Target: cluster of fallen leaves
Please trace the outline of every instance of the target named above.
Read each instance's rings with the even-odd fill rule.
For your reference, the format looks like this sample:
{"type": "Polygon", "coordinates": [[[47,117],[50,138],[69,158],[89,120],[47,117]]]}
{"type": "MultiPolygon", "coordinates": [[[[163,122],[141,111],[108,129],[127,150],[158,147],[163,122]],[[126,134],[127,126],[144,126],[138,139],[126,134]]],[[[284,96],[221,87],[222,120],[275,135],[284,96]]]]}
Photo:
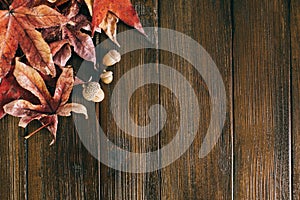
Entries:
{"type": "Polygon", "coordinates": [[[115,44],[119,45],[116,38],[116,30],[119,19],[125,23],[135,28],[145,35],[137,14],[129,0],[16,0],[0,0],[0,113],[0,120],[7,114],[21,118],[18,126],[25,127],[33,120],[39,120],[42,124],[41,128],[47,128],[51,133],[53,137],[52,143],[55,142],[58,120],[58,116],[69,116],[71,111],[83,114],[87,117],[87,110],[83,105],[75,103],[68,103],[69,98],[74,85],[75,75],[72,66],[67,66],[68,61],[73,53],[75,53],[82,58],[95,64],[97,63],[96,57],[95,48],[92,38],[96,32],[103,30],[106,34],[115,44]],[[85,8],[88,12],[81,11],[85,8]]]}

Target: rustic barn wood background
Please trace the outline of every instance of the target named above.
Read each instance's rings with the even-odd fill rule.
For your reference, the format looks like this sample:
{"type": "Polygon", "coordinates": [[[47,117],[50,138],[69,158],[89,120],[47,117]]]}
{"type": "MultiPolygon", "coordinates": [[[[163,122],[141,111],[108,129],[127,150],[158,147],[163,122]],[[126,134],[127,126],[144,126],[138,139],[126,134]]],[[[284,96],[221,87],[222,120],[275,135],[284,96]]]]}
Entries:
{"type": "MultiPolygon", "coordinates": [[[[203,159],[198,159],[198,152],[209,123],[210,113],[210,98],[202,78],[187,61],[170,53],[153,49],[136,51],[124,55],[121,62],[113,68],[116,81],[127,71],[140,64],[153,62],[165,64],[174,68],[184,75],[192,85],[200,103],[201,113],[200,127],[194,143],[185,154],[169,166],[155,172],[140,174],[125,173],[110,168],[100,163],[90,155],[81,142],[74,127],[72,118],[60,118],[59,124],[58,139],[55,145],[49,147],[51,137],[45,129],[25,142],[23,136],[39,127],[39,123],[35,122],[25,130],[17,126],[19,119],[7,116],[0,122],[1,137],[0,142],[0,199],[88,199],[118,200],[145,199],[151,200],[160,199],[180,200],[187,199],[300,199],[300,0],[138,0],[132,0],[144,26],[155,26],[177,30],[191,37],[204,47],[216,63],[224,80],[227,94],[227,112],[225,125],[221,137],[212,152],[203,159]]],[[[148,139],[136,139],[119,130],[109,111],[109,99],[115,83],[104,87],[107,97],[104,102],[96,106],[99,112],[101,124],[111,141],[123,148],[136,152],[144,152],[156,150],[167,144],[174,136],[179,126],[179,105],[171,91],[159,85],[148,85],[138,90],[132,97],[130,106],[132,118],[140,125],[149,124],[148,107],[158,103],[166,108],[168,115],[167,122],[161,133],[148,139]]],[[[154,44],[160,36],[155,32],[147,34],[154,44]]],[[[130,28],[120,23],[119,33],[130,28]]],[[[137,77],[138,82],[144,77],[137,77]]]]}

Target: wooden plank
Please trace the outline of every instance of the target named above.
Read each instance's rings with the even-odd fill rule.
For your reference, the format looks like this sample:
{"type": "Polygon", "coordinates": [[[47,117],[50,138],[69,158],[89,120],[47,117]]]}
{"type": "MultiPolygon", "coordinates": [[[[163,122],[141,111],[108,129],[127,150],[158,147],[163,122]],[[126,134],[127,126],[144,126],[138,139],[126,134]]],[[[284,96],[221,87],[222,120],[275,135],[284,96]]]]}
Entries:
{"type": "MultiPolygon", "coordinates": [[[[57,142],[52,146],[48,146],[51,139],[47,130],[43,130],[28,141],[28,193],[29,199],[98,199],[98,163],[96,159],[92,157],[82,145],[78,136],[74,129],[72,118],[63,118],[59,120],[59,124],[57,142]]],[[[39,123],[35,123],[30,126],[29,130],[31,131],[35,129],[39,126],[39,123]]]]}
{"type": "Polygon", "coordinates": [[[233,55],[234,61],[234,152],[235,156],[234,163],[234,199],[291,199],[289,175],[290,164],[289,159],[290,140],[289,117],[289,94],[290,90],[289,83],[290,58],[289,17],[289,5],[287,1],[274,1],[247,0],[243,1],[233,1],[234,29],[234,51],[233,55]]]}
{"type": "MultiPolygon", "coordinates": [[[[206,157],[199,159],[199,152],[203,139],[206,134],[210,121],[210,108],[211,110],[210,97],[206,85],[201,76],[186,60],[168,52],[162,52],[160,62],[169,66],[179,71],[191,84],[198,99],[200,110],[199,117],[200,115],[199,129],[196,137],[193,143],[184,155],[169,166],[163,169],[161,173],[162,185],[161,199],[231,199],[231,194],[232,188],[231,184],[232,156],[232,96],[232,81],[231,72],[232,68],[231,59],[232,55],[231,16],[230,1],[212,1],[206,0],[200,1],[194,0],[190,1],[180,0],[174,1],[160,1],[160,26],[166,28],[173,29],[181,32],[191,37],[206,49],[216,64],[223,78],[224,83],[227,95],[227,112],[225,125],[221,136],[213,150],[206,157]]],[[[160,137],[162,147],[168,144],[175,136],[180,124],[180,118],[192,118],[189,116],[181,116],[179,103],[171,90],[161,87],[160,97],[161,103],[167,111],[168,115],[168,119],[160,137]]],[[[181,94],[187,104],[191,103],[191,97],[180,81],[174,81],[174,85],[181,89],[181,94]]],[[[161,36],[162,41],[163,40],[169,36],[161,36]]],[[[166,156],[160,159],[169,159],[166,156]]],[[[170,74],[171,80],[174,75],[170,74]]]]}
{"type": "MultiPolygon", "coordinates": [[[[110,99],[116,83],[125,73],[141,64],[148,63],[156,63],[158,58],[156,49],[144,49],[128,53],[122,56],[121,62],[115,66],[108,69],[114,71],[114,82],[108,86],[102,85],[106,95],[106,99],[100,104],[100,113],[101,125],[108,138],[117,146],[128,151],[137,152],[146,152],[158,149],[159,141],[159,137],[155,136],[145,139],[136,138],[121,130],[116,124],[110,110],[110,99]]],[[[119,171],[101,164],[100,175],[100,183],[101,199],[111,200],[120,199],[124,200],[145,199],[152,199],[150,200],[160,199],[160,176],[159,172],[144,173],[138,174],[119,171]]],[[[135,92],[130,101],[130,114],[135,123],[144,126],[151,122],[148,117],[148,110],[151,105],[159,103],[159,87],[156,85],[146,85],[135,92]]],[[[132,2],[140,17],[142,23],[144,27],[148,27],[157,26],[157,0],[133,0],[132,2]]],[[[137,38],[137,42],[142,44],[149,42],[157,44],[157,33],[155,32],[147,32],[149,38],[137,38]]],[[[132,81],[139,83],[150,77],[140,76],[138,77],[132,77],[132,81]]],[[[122,22],[118,24],[118,33],[129,29],[129,27],[124,25],[122,22]]],[[[116,105],[122,105],[123,99],[118,99],[116,105]]],[[[110,149],[102,149],[101,156],[105,156],[105,152],[110,149]]],[[[129,45],[125,42],[119,44],[125,48],[129,45]]],[[[128,95],[125,90],[123,95],[128,95]]],[[[129,89],[133,85],[128,85],[129,89]]],[[[149,163],[144,163],[145,167],[149,163]]],[[[120,160],[120,165],[122,164],[120,160]]]]}
{"type": "Polygon", "coordinates": [[[291,119],[292,127],[292,134],[293,138],[292,149],[292,161],[293,165],[292,169],[293,171],[292,176],[293,184],[292,189],[293,187],[293,198],[296,200],[300,200],[300,146],[299,148],[300,140],[300,93],[300,46],[300,2],[295,0],[291,0],[291,15],[290,13],[291,20],[291,45],[292,53],[291,51],[292,57],[292,69],[291,73],[292,77],[292,87],[291,85],[292,94],[291,98],[292,102],[292,121],[291,119]]]}
{"type": "Polygon", "coordinates": [[[2,135],[0,142],[0,182],[1,186],[0,191],[0,199],[5,199],[9,200],[18,199],[25,199],[26,191],[25,185],[26,179],[25,166],[26,162],[25,159],[24,133],[24,129],[18,128],[18,118],[14,118],[10,116],[6,116],[5,118],[1,119],[0,124],[0,131],[2,135]]]}

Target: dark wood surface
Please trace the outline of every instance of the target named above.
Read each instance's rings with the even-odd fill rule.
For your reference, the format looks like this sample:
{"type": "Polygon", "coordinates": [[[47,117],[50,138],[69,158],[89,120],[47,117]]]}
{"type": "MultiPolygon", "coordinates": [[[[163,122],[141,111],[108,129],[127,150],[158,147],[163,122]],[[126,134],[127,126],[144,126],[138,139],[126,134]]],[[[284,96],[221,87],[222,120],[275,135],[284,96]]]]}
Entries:
{"type": "MultiPolygon", "coordinates": [[[[230,1],[217,2],[192,0],[192,1],[179,0],[175,2],[169,1],[161,1],[160,8],[160,27],[172,29],[186,34],[194,39],[205,48],[215,62],[223,78],[228,99],[227,104],[227,111],[226,122],[219,142],[209,155],[203,159],[198,158],[200,148],[210,122],[210,98],[207,88],[200,75],[194,70],[192,65],[180,57],[172,55],[167,52],[162,52],[160,62],[174,68],[184,75],[191,84],[195,91],[200,107],[200,117],[199,130],[193,143],[186,153],[168,167],[161,170],[161,199],[231,199],[232,195],[231,175],[232,163],[232,83],[232,64],[231,60],[232,56],[232,26],[230,1]],[[175,13],[179,17],[175,17],[170,12],[175,13]],[[166,13],[165,10],[171,10],[166,13]]],[[[170,115],[169,123],[167,123],[161,134],[161,141],[165,145],[174,137],[180,125],[180,122],[177,116],[188,118],[188,116],[182,116],[179,110],[180,106],[175,100],[169,90],[162,89],[160,94],[161,104],[166,107],[170,115]]],[[[184,102],[190,102],[190,97],[187,89],[183,88],[184,102]]]]}
{"type": "Polygon", "coordinates": [[[233,59],[234,63],[234,134],[234,196],[238,199],[289,199],[291,195],[290,190],[290,164],[291,132],[289,124],[291,119],[289,114],[290,108],[290,48],[289,5],[287,1],[249,1],[234,1],[233,9],[234,25],[233,59]]]}
{"type": "MultiPolygon", "coordinates": [[[[112,85],[103,86],[107,98],[96,107],[102,127],[109,139],[118,146],[134,152],[148,152],[157,150],[168,144],[175,135],[180,126],[180,115],[179,102],[171,91],[165,87],[157,84],[146,85],[135,92],[130,101],[130,113],[133,120],[141,126],[151,123],[148,110],[151,105],[160,104],[166,109],[168,116],[165,126],[159,134],[147,139],[141,139],[130,136],[118,128],[109,109],[110,100],[115,84],[127,71],[141,64],[152,63],[168,65],[180,72],[193,87],[200,106],[200,119],[198,133],[189,149],[177,160],[163,169],[147,173],[134,173],[122,172],[103,165],[94,158],[83,145],[75,129],[72,117],[60,118],[59,122],[57,143],[49,147],[51,137],[45,129],[27,141],[22,137],[39,127],[39,123],[34,122],[26,129],[18,128],[18,119],[7,116],[0,121],[0,131],[2,135],[0,142],[0,199],[89,199],[117,200],[146,199],[150,200],[163,199],[177,200],[190,199],[300,199],[300,55],[300,2],[296,0],[287,1],[233,0],[216,1],[206,0],[162,0],[132,0],[144,26],[155,26],[172,29],[186,34],[204,47],[216,64],[223,79],[227,96],[226,119],[222,134],[213,150],[203,159],[198,158],[200,148],[208,127],[211,111],[210,96],[204,81],[189,62],[169,52],[152,49],[146,49],[127,53],[117,65],[111,68],[115,79],[112,85]]],[[[159,48],[160,34],[156,31],[148,33],[149,41],[141,39],[139,42],[150,42],[159,48]]],[[[119,22],[118,32],[124,31],[130,28],[119,22]]],[[[142,82],[152,77],[134,77],[136,82],[142,82]]],[[[183,92],[184,100],[189,103],[189,94],[183,92]]],[[[87,133],[95,130],[92,124],[87,133]]],[[[74,58],[73,65],[78,65],[78,61],[74,58]]],[[[175,81],[174,86],[183,87],[175,81]]],[[[168,159],[160,155],[161,160],[168,159]]],[[[146,166],[153,163],[141,163],[146,166]]],[[[101,41],[107,37],[101,36],[101,41]]],[[[158,66],[157,73],[161,71],[158,66]]]]}
{"type": "Polygon", "coordinates": [[[292,164],[293,162],[292,169],[292,186],[293,190],[292,194],[294,199],[300,199],[300,146],[299,148],[300,140],[300,81],[300,39],[300,14],[299,16],[300,10],[300,1],[291,0],[291,13],[290,15],[291,21],[290,25],[291,35],[291,81],[290,79],[291,85],[291,116],[292,120],[290,124],[291,124],[292,136],[292,164]]]}

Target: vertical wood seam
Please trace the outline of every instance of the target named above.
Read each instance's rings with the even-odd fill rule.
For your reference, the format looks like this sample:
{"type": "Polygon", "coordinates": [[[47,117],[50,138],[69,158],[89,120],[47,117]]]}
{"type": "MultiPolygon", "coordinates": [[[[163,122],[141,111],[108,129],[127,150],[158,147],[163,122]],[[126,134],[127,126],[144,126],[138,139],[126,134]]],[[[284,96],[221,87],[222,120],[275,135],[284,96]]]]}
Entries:
{"type": "MultiPolygon", "coordinates": [[[[157,55],[156,61],[159,66],[161,59],[161,51],[159,50],[159,46],[160,46],[159,42],[161,38],[161,36],[160,32],[157,32],[157,45],[156,43],[157,51],[157,55]]],[[[161,3],[161,0],[156,0],[157,6],[157,24],[158,28],[161,28],[161,11],[160,7],[161,3]]],[[[159,191],[159,199],[161,200],[162,198],[162,172],[160,168],[158,174],[159,178],[159,182],[160,186],[159,191]]],[[[159,135],[158,139],[159,145],[158,143],[159,162],[160,162],[159,165],[161,165],[161,153],[160,149],[161,145],[161,135],[159,135]]],[[[159,96],[158,99],[159,103],[162,101],[161,96],[161,91],[159,86],[158,88],[158,92],[159,96]]],[[[161,77],[159,73],[158,74],[159,78],[159,82],[161,82],[161,77]]],[[[161,117],[161,112],[159,112],[159,120],[161,117]]],[[[161,127],[160,124],[159,126],[161,127]]],[[[159,132],[158,134],[160,134],[159,132]]],[[[161,108],[160,109],[161,111],[161,108]]]]}
{"type": "Polygon", "coordinates": [[[234,180],[235,176],[234,175],[235,170],[234,166],[235,162],[234,146],[234,136],[235,130],[234,132],[235,127],[234,108],[234,66],[234,34],[235,30],[234,11],[234,0],[231,0],[230,3],[231,23],[231,52],[232,50],[231,57],[231,91],[232,95],[231,104],[231,128],[231,170],[231,199],[234,200],[234,180]]]}
{"type": "Polygon", "coordinates": [[[291,25],[291,0],[288,0],[288,20],[289,40],[290,45],[289,43],[290,48],[289,57],[290,62],[289,75],[289,82],[288,87],[289,85],[288,100],[289,103],[288,108],[288,116],[289,120],[288,124],[289,134],[288,138],[289,142],[289,192],[290,190],[289,195],[290,200],[292,200],[293,196],[293,182],[292,180],[293,168],[292,155],[293,157],[292,147],[293,143],[292,138],[292,133],[293,133],[292,129],[293,125],[292,118],[293,118],[292,113],[292,108],[293,104],[292,99],[292,72],[293,66],[292,53],[292,37],[291,30],[292,32],[291,25]]]}
{"type": "MultiPolygon", "coordinates": [[[[24,194],[25,192],[24,196],[25,200],[28,200],[28,142],[25,138],[23,145],[24,143],[24,166],[25,164],[24,169],[24,194]]],[[[25,135],[29,134],[28,133],[28,129],[26,126],[25,131],[25,135]]]]}

